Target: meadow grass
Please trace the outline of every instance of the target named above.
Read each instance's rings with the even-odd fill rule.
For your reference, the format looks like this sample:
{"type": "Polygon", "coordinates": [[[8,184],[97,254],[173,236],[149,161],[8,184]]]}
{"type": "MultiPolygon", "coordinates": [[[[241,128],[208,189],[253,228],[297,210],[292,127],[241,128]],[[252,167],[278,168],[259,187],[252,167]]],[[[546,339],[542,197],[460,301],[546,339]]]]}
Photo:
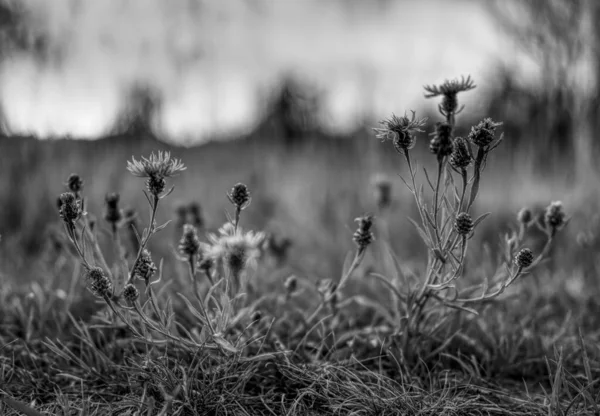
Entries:
{"type": "MultiPolygon", "coordinates": [[[[370,131],[357,139],[325,144],[317,140],[291,150],[250,139],[183,149],[148,141],[46,142],[3,140],[0,145],[12,157],[2,161],[6,179],[0,195],[8,220],[3,224],[2,283],[0,290],[0,414],[51,414],[191,414],[391,414],[600,414],[598,294],[594,205],[582,193],[527,174],[527,168],[511,170],[491,152],[478,194],[469,210],[476,160],[470,162],[466,196],[461,199],[460,168],[450,171],[453,153],[443,151],[443,125],[400,117],[380,126],[392,143],[380,143],[370,131]],[[167,180],[166,187],[146,184],[126,171],[126,162],[170,149],[172,158],[181,159],[188,168],[172,179],[160,166],[174,166],[166,159],[148,159],[131,167],[135,174],[167,180]],[[552,199],[563,198],[572,222],[556,234],[546,225],[534,226],[552,199]],[[72,171],[85,180],[79,196],[61,201],[62,220],[57,213],[57,195],[78,190],[64,184],[72,171]],[[135,208],[138,235],[131,238],[131,225],[118,210],[127,206],[135,208]],[[111,216],[104,206],[108,192],[119,192],[118,206],[111,216]],[[199,201],[202,221],[178,208],[199,201]],[[525,205],[533,209],[526,227],[516,213],[525,205]],[[551,236],[552,241],[543,260],[529,269],[551,236]],[[522,257],[513,264],[523,246],[531,248],[535,258],[522,257]],[[428,196],[415,202],[411,190],[423,187],[428,196]],[[478,300],[482,293],[492,293],[510,281],[500,295],[478,300]],[[449,180],[435,180],[438,168],[441,177],[455,175],[457,193],[449,180]],[[428,150],[421,129],[435,132],[428,150]],[[475,219],[489,210],[494,213],[478,224],[475,219]],[[388,177],[373,183],[373,174],[380,172],[388,177]],[[444,249],[440,241],[455,241],[457,245],[444,249]],[[431,187],[416,159],[428,170],[431,187]],[[406,218],[420,222],[421,233],[406,218]],[[461,302],[462,293],[475,301],[461,302]],[[164,198],[172,183],[176,190],[164,198]],[[462,257],[461,242],[469,247],[462,257]],[[529,273],[515,277],[520,268],[529,273]],[[446,293],[451,286],[458,296],[446,293]]],[[[469,134],[447,89],[470,90],[468,80],[428,90],[443,96],[440,120],[452,127],[451,141],[469,134]]],[[[473,156],[486,145],[472,145],[473,156]]]]}

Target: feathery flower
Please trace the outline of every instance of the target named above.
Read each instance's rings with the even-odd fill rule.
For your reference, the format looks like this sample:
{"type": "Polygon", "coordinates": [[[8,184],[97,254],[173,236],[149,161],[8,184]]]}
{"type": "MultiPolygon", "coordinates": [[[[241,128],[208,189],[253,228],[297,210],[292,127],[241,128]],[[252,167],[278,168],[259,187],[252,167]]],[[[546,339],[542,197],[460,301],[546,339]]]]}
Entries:
{"type": "Polygon", "coordinates": [[[403,154],[414,147],[416,140],[415,133],[424,131],[420,128],[424,126],[427,119],[416,119],[415,111],[412,111],[412,118],[410,118],[406,115],[399,117],[393,114],[392,114],[391,118],[383,120],[379,122],[384,128],[373,128],[376,134],[376,137],[383,141],[387,140],[391,140],[395,148],[399,153],[403,154]]]}
{"type": "Polygon", "coordinates": [[[426,90],[425,98],[430,98],[439,96],[443,96],[443,100],[439,107],[441,113],[446,117],[457,112],[458,106],[457,93],[468,91],[476,87],[470,76],[465,79],[463,75],[460,80],[456,79],[449,81],[448,79],[442,84],[438,86],[432,85],[428,85],[424,86],[425,92],[426,90]]]}
{"type": "Polygon", "coordinates": [[[139,161],[132,157],[132,160],[127,162],[127,169],[135,176],[148,178],[146,184],[149,192],[157,198],[164,190],[166,185],[165,178],[173,177],[187,169],[179,159],[172,158],[169,152],[158,151],[158,156],[153,153],[147,158],[142,157],[139,161]]]}

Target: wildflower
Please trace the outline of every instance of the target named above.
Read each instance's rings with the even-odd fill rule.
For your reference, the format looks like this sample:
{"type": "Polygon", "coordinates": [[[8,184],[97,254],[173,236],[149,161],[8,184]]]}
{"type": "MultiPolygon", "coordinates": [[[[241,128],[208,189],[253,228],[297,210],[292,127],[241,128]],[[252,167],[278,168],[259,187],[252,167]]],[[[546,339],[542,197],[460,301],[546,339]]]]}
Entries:
{"type": "Polygon", "coordinates": [[[80,177],[80,176],[74,173],[70,175],[65,184],[67,186],[68,190],[74,193],[77,198],[79,198],[80,194],[83,189],[84,182],[80,177]]]}
{"type": "Polygon", "coordinates": [[[197,230],[193,225],[189,224],[185,224],[183,230],[183,234],[178,247],[180,254],[187,259],[191,259],[195,255],[199,254],[200,250],[200,241],[198,237],[197,230]]]}
{"type": "Polygon", "coordinates": [[[132,271],[132,276],[141,280],[144,280],[147,284],[157,270],[157,269],[152,259],[151,254],[147,249],[143,249],[141,254],[132,271]]]}
{"type": "Polygon", "coordinates": [[[460,80],[456,79],[451,81],[447,80],[439,86],[429,85],[423,86],[426,91],[425,98],[430,98],[442,95],[443,99],[439,107],[440,113],[445,116],[448,117],[459,112],[457,96],[458,93],[468,91],[476,87],[470,76],[465,79],[463,76],[460,80]]]}
{"type": "Polygon", "coordinates": [[[563,206],[561,201],[554,201],[547,207],[545,213],[544,218],[546,226],[550,228],[551,235],[554,235],[558,229],[562,228],[566,222],[565,219],[566,215],[563,210],[563,206]]]}
{"type": "Polygon", "coordinates": [[[59,198],[61,203],[59,213],[64,222],[71,225],[81,217],[82,213],[81,205],[81,201],[77,199],[74,193],[70,192],[66,192],[61,194],[59,198]]]}
{"type": "Polygon", "coordinates": [[[472,127],[468,137],[471,142],[480,147],[485,147],[489,145],[493,142],[496,128],[503,124],[493,122],[491,118],[485,118],[479,123],[475,126],[472,127]]]}
{"type": "Polygon", "coordinates": [[[385,209],[391,206],[392,200],[392,184],[389,178],[383,175],[376,175],[373,181],[375,198],[378,208],[381,210],[385,209]]]}
{"type": "Polygon", "coordinates": [[[415,133],[424,131],[420,128],[424,126],[427,119],[416,119],[415,112],[412,112],[412,119],[407,116],[399,117],[393,114],[390,118],[379,122],[384,128],[372,128],[376,133],[376,138],[384,140],[391,140],[395,148],[399,153],[404,154],[409,150],[413,148],[416,142],[415,133]]]}
{"type": "Polygon", "coordinates": [[[450,157],[450,164],[456,169],[462,170],[467,168],[472,162],[472,158],[471,153],[466,140],[461,137],[457,137],[454,142],[454,145],[452,153],[450,157]]]}
{"type": "Polygon", "coordinates": [[[452,136],[452,125],[446,122],[437,122],[436,125],[436,130],[433,134],[429,147],[431,152],[432,153],[438,156],[438,160],[442,160],[444,157],[448,156],[452,153],[453,149],[452,136]]]}
{"type": "Polygon", "coordinates": [[[358,224],[358,228],[353,235],[353,239],[359,249],[359,252],[363,252],[369,244],[371,244],[374,239],[374,236],[371,230],[373,223],[373,215],[366,215],[355,219],[358,224]]]}
{"type": "Polygon", "coordinates": [[[122,295],[125,300],[130,303],[134,303],[139,299],[139,295],[140,295],[138,290],[133,284],[129,283],[124,287],[122,295]]]}
{"type": "Polygon", "coordinates": [[[122,220],[123,215],[118,205],[120,199],[120,195],[117,193],[110,193],[105,196],[105,207],[104,218],[108,223],[112,224],[115,230],[118,222],[122,220]]]}
{"type": "Polygon", "coordinates": [[[517,266],[521,269],[527,268],[528,267],[532,264],[534,259],[533,254],[531,250],[527,248],[522,248],[517,254],[514,261],[517,266]]]}
{"type": "Polygon", "coordinates": [[[152,153],[149,158],[142,157],[139,161],[134,158],[127,162],[127,168],[134,176],[143,177],[147,177],[146,185],[149,192],[157,198],[164,190],[166,185],[165,178],[172,177],[187,169],[181,161],[175,158],[172,158],[169,152],[158,151],[158,156],[152,153]]]}
{"type": "Polygon", "coordinates": [[[517,217],[518,222],[524,225],[528,225],[532,220],[533,219],[533,215],[530,209],[525,207],[518,212],[517,217]]]}
{"type": "Polygon", "coordinates": [[[469,235],[472,231],[474,226],[473,221],[470,215],[465,212],[461,212],[463,213],[458,214],[455,220],[454,224],[454,228],[457,234],[464,236],[469,235]]]}
{"type": "Polygon", "coordinates": [[[95,296],[100,297],[106,297],[111,295],[113,286],[111,281],[109,277],[105,274],[104,270],[99,267],[90,267],[86,272],[85,278],[88,283],[88,288],[95,296]]]}
{"type": "Polygon", "coordinates": [[[242,210],[246,208],[250,204],[251,200],[249,191],[246,185],[240,183],[236,183],[238,184],[234,185],[231,191],[227,196],[231,203],[235,206],[237,210],[242,210]]]}

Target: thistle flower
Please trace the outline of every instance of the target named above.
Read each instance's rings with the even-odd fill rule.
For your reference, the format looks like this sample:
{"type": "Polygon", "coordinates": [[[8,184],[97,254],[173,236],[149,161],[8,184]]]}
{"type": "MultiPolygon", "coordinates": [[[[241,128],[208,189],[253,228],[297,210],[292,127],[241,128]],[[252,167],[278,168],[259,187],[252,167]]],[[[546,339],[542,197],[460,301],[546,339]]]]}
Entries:
{"type": "Polygon", "coordinates": [[[534,258],[533,254],[531,250],[527,248],[522,248],[517,254],[514,261],[518,268],[523,269],[529,267],[533,263],[534,259],[534,258]]]}
{"type": "Polygon", "coordinates": [[[441,161],[445,157],[450,155],[453,151],[452,132],[453,129],[451,124],[446,122],[437,122],[436,125],[436,131],[432,135],[429,148],[432,153],[438,156],[438,160],[441,161]]]}
{"type": "Polygon", "coordinates": [[[164,191],[166,184],[165,178],[173,177],[187,169],[179,159],[172,158],[169,152],[158,151],[158,155],[152,153],[149,158],[142,157],[139,161],[132,157],[132,161],[127,161],[127,168],[134,176],[143,177],[147,177],[146,185],[149,192],[157,198],[164,191]]]}
{"type": "Polygon", "coordinates": [[[82,213],[81,205],[81,201],[77,199],[74,193],[70,192],[66,192],[61,194],[59,198],[61,203],[59,212],[60,216],[66,224],[71,225],[81,217],[82,213]]]}
{"type": "Polygon", "coordinates": [[[524,207],[518,212],[517,217],[518,222],[526,226],[527,225],[531,222],[533,218],[533,214],[529,208],[524,207]]]}
{"type": "Polygon", "coordinates": [[[133,284],[129,283],[124,287],[122,295],[124,299],[128,302],[133,304],[134,303],[139,299],[139,295],[140,295],[138,290],[133,284]]]}
{"type": "Polygon", "coordinates": [[[371,230],[373,223],[373,216],[368,214],[361,217],[354,219],[358,223],[358,227],[353,235],[353,239],[359,249],[359,252],[363,252],[369,244],[371,244],[374,239],[374,236],[371,230]]]}
{"type": "Polygon", "coordinates": [[[74,173],[72,173],[68,178],[66,183],[65,184],[68,190],[74,193],[77,198],[79,198],[80,194],[83,189],[84,182],[80,177],[80,176],[74,173]]]}
{"type": "Polygon", "coordinates": [[[116,225],[123,219],[123,215],[118,205],[120,199],[120,195],[117,193],[110,193],[105,196],[105,207],[104,218],[108,223],[112,224],[114,229],[116,229],[116,225]]]}
{"type": "Polygon", "coordinates": [[[554,201],[547,207],[545,213],[544,217],[546,226],[550,228],[551,235],[554,235],[558,229],[562,228],[566,223],[565,219],[566,215],[563,209],[563,205],[561,201],[554,201]]]}
{"type": "Polygon", "coordinates": [[[236,183],[238,184],[234,185],[231,191],[227,196],[231,203],[235,206],[237,210],[243,210],[248,207],[251,201],[250,193],[246,185],[241,183],[236,183]]]}
{"type": "Polygon", "coordinates": [[[379,174],[375,176],[373,180],[374,192],[375,199],[378,207],[381,210],[385,209],[391,206],[392,200],[392,184],[390,180],[387,176],[379,174]]]}
{"type": "Polygon", "coordinates": [[[462,236],[466,236],[472,232],[474,226],[473,221],[470,215],[465,212],[461,212],[456,216],[454,224],[454,228],[457,233],[462,236]]]}
{"type": "Polygon", "coordinates": [[[427,119],[416,119],[414,110],[412,113],[412,119],[405,115],[402,117],[397,117],[396,115],[392,114],[391,118],[383,120],[379,122],[384,128],[372,128],[376,133],[376,137],[383,141],[387,140],[391,140],[397,152],[404,154],[409,150],[413,148],[416,142],[415,133],[424,131],[420,128],[424,126],[427,119]]]}
{"type": "Polygon", "coordinates": [[[95,296],[103,298],[111,295],[113,287],[110,279],[105,273],[103,269],[99,267],[92,267],[86,270],[85,280],[86,280],[88,284],[88,288],[95,296]]]}
{"type": "Polygon", "coordinates": [[[144,280],[147,284],[157,270],[157,269],[152,259],[151,254],[147,249],[143,249],[141,254],[132,271],[132,276],[137,279],[144,280]]]}
{"type": "Polygon", "coordinates": [[[471,142],[480,147],[485,147],[489,145],[493,142],[496,128],[503,124],[494,122],[491,118],[485,118],[479,123],[475,126],[472,127],[468,137],[471,142]]]}
{"type": "Polygon", "coordinates": [[[470,76],[465,79],[463,75],[460,80],[456,79],[451,81],[447,80],[439,86],[429,85],[424,86],[425,92],[426,90],[425,98],[430,98],[439,96],[443,96],[442,102],[439,107],[440,113],[447,117],[460,111],[458,107],[457,93],[468,91],[476,87],[470,76]]]}
{"type": "Polygon", "coordinates": [[[192,258],[196,255],[200,253],[200,241],[198,237],[197,230],[193,225],[189,224],[185,224],[183,230],[183,234],[178,247],[180,254],[186,258],[186,260],[192,258]]]}

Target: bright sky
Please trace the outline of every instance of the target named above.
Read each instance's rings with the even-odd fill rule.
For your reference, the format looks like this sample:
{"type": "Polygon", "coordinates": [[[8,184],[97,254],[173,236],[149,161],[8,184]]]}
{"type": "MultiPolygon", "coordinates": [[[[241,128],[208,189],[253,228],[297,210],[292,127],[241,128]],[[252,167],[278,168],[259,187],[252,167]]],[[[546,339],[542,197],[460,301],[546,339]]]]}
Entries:
{"type": "Polygon", "coordinates": [[[261,93],[281,74],[290,70],[325,90],[327,119],[332,128],[351,128],[363,112],[385,116],[422,105],[422,85],[470,73],[478,85],[484,85],[488,66],[495,61],[500,39],[482,2],[437,0],[421,1],[368,0],[218,0],[22,0],[30,6],[51,34],[51,44],[61,52],[65,60],[40,67],[28,58],[9,61],[1,77],[1,96],[11,128],[20,132],[31,132],[42,136],[68,134],[74,136],[94,137],[100,135],[114,120],[124,89],[136,80],[152,82],[164,93],[163,125],[165,134],[172,138],[205,138],[215,131],[234,131],[252,127],[261,93]]]}

